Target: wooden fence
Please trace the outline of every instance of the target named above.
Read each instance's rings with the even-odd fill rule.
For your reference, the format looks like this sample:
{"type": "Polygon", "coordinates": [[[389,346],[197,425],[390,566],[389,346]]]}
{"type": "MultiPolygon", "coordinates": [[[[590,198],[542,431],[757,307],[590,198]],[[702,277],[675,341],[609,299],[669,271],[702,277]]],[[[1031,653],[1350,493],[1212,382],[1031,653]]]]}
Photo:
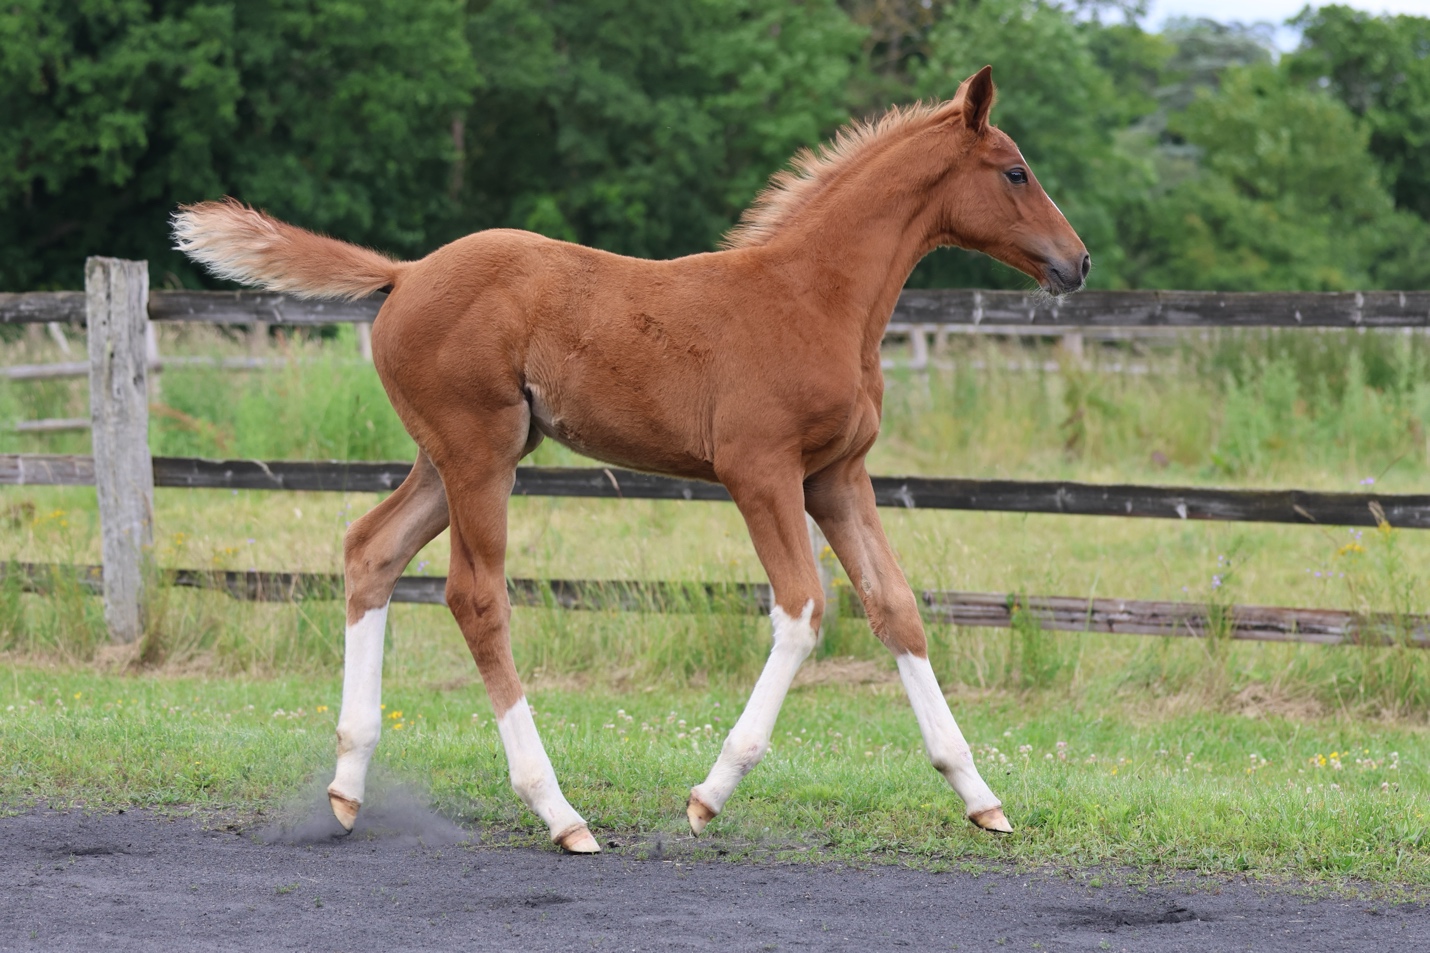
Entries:
{"type": "MultiPolygon", "coordinates": [[[[1049,330],[1095,327],[1284,327],[1359,328],[1430,327],[1430,291],[1243,293],[1159,291],[1084,291],[1058,300],[1039,293],[954,289],[904,291],[891,318],[894,325],[966,325],[1049,330]]],[[[152,320],[248,325],[257,321],[296,326],[372,322],[385,295],[349,302],[301,300],[269,292],[209,292],[152,290],[146,312],[152,320]]],[[[86,292],[0,293],[0,323],[86,323],[86,292]]]]}
{"type": "MultiPolygon", "coordinates": [[[[347,303],[301,301],[280,295],[246,292],[147,291],[147,264],[98,258],[87,261],[85,293],[0,294],[0,323],[88,323],[94,456],[0,455],[0,485],[96,485],[100,505],[103,567],[13,566],[27,588],[41,592],[66,572],[103,594],[112,637],[131,641],[142,628],[144,563],[152,549],[153,487],[387,493],[401,483],[411,464],[150,458],[147,447],[146,344],[150,320],[183,320],[222,324],[311,325],[372,322],[381,297],[347,303]]],[[[1239,294],[1176,292],[1085,292],[1061,301],[1012,291],[905,291],[890,329],[924,341],[950,327],[973,326],[1024,332],[1083,328],[1210,327],[1430,328],[1430,292],[1239,294]]],[[[876,497],[880,506],[1190,520],[1215,520],[1430,528],[1430,496],[1088,484],[1073,482],[874,477],[876,497]]],[[[1330,643],[1399,641],[1430,648],[1430,619],[1278,607],[1233,606],[1211,611],[1203,604],[928,591],[920,594],[929,618],[968,625],[1009,627],[1021,613],[1050,629],[1200,636],[1216,628],[1235,638],[1330,643]]],[[[574,608],[672,611],[701,602],[768,611],[767,586],[573,580],[510,580],[514,603],[574,608]]],[[[721,486],[606,468],[519,467],[515,495],[709,501],[730,499],[721,486]]],[[[172,585],[211,587],[243,599],[337,598],[342,593],[339,577],[307,573],[215,572],[181,569],[165,572],[172,585]]],[[[393,601],[441,603],[445,579],[404,576],[393,601]]]]}

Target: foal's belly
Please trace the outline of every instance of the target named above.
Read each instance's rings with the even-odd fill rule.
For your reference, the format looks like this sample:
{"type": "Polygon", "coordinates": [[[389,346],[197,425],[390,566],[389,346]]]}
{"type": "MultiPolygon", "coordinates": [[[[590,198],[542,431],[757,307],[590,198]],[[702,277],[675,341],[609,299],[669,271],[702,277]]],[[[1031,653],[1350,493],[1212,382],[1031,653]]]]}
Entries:
{"type": "Polygon", "coordinates": [[[621,388],[606,388],[601,395],[584,395],[563,384],[549,385],[528,381],[527,394],[534,426],[543,434],[576,452],[624,468],[691,479],[716,480],[710,453],[703,449],[696,420],[683,426],[670,411],[621,388]]]}

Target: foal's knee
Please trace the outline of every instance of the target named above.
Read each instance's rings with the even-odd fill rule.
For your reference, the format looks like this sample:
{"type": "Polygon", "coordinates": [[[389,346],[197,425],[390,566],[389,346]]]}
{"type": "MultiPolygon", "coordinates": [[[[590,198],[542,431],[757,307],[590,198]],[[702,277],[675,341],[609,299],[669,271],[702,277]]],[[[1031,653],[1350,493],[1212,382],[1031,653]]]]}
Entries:
{"type": "Polygon", "coordinates": [[[504,588],[504,579],[500,586],[483,584],[477,581],[461,579],[457,572],[449,576],[445,590],[446,604],[466,632],[468,626],[480,632],[504,629],[509,621],[510,613],[510,603],[504,588]]]}
{"type": "Polygon", "coordinates": [[[872,631],[896,656],[912,655],[923,658],[927,656],[927,641],[921,614],[912,591],[903,586],[893,592],[886,590],[866,595],[864,602],[872,631]]]}

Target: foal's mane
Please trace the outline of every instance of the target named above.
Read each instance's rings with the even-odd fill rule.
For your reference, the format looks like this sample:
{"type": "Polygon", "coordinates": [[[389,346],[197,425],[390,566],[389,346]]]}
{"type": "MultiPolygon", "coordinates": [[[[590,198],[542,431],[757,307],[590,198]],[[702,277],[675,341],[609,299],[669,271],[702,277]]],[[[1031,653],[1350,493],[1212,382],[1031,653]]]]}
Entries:
{"type": "Polygon", "coordinates": [[[740,221],[722,238],[721,247],[725,249],[747,248],[766,244],[788,222],[806,207],[838,177],[839,173],[870,153],[881,143],[925,122],[947,104],[935,102],[894,107],[877,118],[852,122],[839,129],[833,140],[817,147],[800,149],[791,160],[790,167],[777,172],[742,215],[740,221]]]}

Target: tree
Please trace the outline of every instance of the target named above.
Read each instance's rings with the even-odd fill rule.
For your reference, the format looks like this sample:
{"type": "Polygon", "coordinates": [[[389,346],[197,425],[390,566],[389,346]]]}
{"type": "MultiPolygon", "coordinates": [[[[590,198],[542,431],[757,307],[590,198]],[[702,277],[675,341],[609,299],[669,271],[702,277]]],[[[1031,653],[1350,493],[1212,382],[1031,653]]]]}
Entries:
{"type": "Polygon", "coordinates": [[[1303,29],[1303,46],[1286,60],[1291,75],[1299,81],[1329,90],[1369,127],[1369,151],[1384,165],[1386,178],[1397,205],[1430,221],[1430,18],[1410,16],[1375,16],[1342,6],[1329,6],[1307,11],[1295,22],[1303,29]]]}
{"type": "Polygon", "coordinates": [[[451,212],[444,195],[452,161],[451,119],[469,99],[473,77],[459,0],[432,0],[412,6],[399,0],[251,0],[241,4],[172,0],[13,0],[0,9],[0,173],[0,288],[79,287],[84,256],[102,254],[149,259],[156,279],[193,282],[200,279],[169,247],[167,218],[176,203],[232,194],[293,221],[401,252],[419,251],[425,234],[451,212]]]}
{"type": "Polygon", "coordinates": [[[1225,24],[1205,18],[1177,18],[1166,24],[1163,37],[1173,51],[1165,64],[1156,95],[1168,112],[1180,111],[1191,105],[1202,91],[1216,89],[1224,72],[1231,68],[1268,65],[1272,62],[1272,49],[1268,25],[1225,24]]]}
{"type": "Polygon", "coordinates": [[[861,36],[831,0],[687,0],[557,0],[537,6],[521,0],[494,0],[477,6],[469,22],[470,41],[482,76],[465,134],[466,157],[460,194],[463,230],[497,226],[520,227],[634,256],[668,257],[712,249],[764,183],[801,146],[813,144],[848,118],[847,91],[861,36]]]}
{"type": "Polygon", "coordinates": [[[1152,203],[1136,228],[1138,259],[1132,278],[1140,286],[1234,290],[1343,290],[1425,279],[1426,230],[1418,219],[1395,210],[1367,148],[1368,135],[1347,109],[1330,95],[1292,83],[1283,71],[1269,65],[1224,70],[1218,92],[1204,92],[1184,112],[1172,115],[1168,129],[1198,151],[1198,170],[1152,203]]]}
{"type": "MultiPolygon", "coordinates": [[[[1272,288],[1408,287],[1426,283],[1430,246],[1430,19],[1369,16],[1334,6],[1303,14],[1304,47],[1277,65],[1257,30],[1188,19],[1152,35],[1136,25],[1137,0],[449,0],[8,0],[0,9],[0,290],[78,286],[86,254],[149,258],[156,281],[194,285],[211,281],[168,250],[167,218],[175,204],[230,194],[300,224],[411,257],[480,227],[515,226],[632,255],[667,257],[712,249],[776,168],[847,120],[919,98],[947,98],[972,71],[993,62],[1001,96],[994,120],[1012,135],[1094,255],[1093,286],[1272,288]]],[[[1027,278],[979,255],[936,253],[914,273],[913,284],[1027,287],[1027,278]]]]}

